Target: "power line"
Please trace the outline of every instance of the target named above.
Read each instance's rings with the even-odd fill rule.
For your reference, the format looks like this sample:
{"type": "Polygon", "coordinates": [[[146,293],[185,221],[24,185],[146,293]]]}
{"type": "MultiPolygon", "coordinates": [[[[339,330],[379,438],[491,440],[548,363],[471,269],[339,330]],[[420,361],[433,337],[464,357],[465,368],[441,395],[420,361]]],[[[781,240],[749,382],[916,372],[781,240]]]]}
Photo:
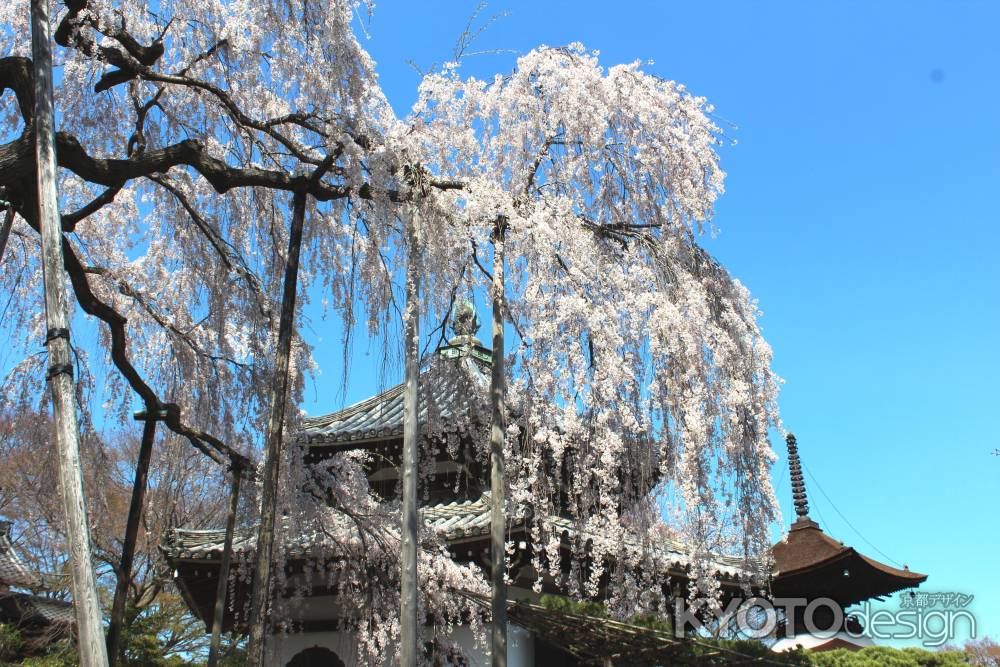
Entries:
{"type": "Polygon", "coordinates": [[[845,523],[867,544],[885,558],[900,568],[904,566],[886,554],[873,543],[864,536],[846,517],[827,494],[818,480],[808,467],[803,465],[810,477],[833,508],[845,523]]]}
{"type": "Polygon", "coordinates": [[[787,455],[783,460],[782,466],[775,489],[776,495],[780,495],[783,490],[783,485],[788,467],[787,455]]]}

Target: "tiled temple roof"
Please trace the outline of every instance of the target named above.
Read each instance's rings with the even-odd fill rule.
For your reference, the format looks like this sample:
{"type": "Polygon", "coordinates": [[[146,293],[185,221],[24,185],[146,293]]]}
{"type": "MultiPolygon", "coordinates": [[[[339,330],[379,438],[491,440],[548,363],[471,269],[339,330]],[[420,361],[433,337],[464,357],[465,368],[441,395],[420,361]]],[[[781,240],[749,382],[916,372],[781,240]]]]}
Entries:
{"type": "MultiPolygon", "coordinates": [[[[430,528],[436,531],[447,540],[455,540],[489,534],[489,494],[484,494],[478,499],[435,504],[422,507],[419,512],[430,528]]],[[[163,550],[172,559],[212,559],[221,556],[225,533],[222,529],[196,530],[177,528],[168,534],[163,550]]],[[[256,538],[256,526],[237,530],[234,534],[233,548],[234,552],[254,549],[256,538]]],[[[298,540],[297,549],[306,549],[308,540],[298,540]]]]}
{"type": "MultiPolygon", "coordinates": [[[[520,627],[528,630],[535,639],[563,650],[576,658],[573,664],[593,665],[610,663],[609,656],[615,656],[614,664],[626,664],[632,667],[651,667],[668,664],[692,664],[699,657],[690,649],[695,642],[692,637],[678,638],[669,630],[644,626],[600,616],[562,611],[526,601],[509,600],[507,604],[508,619],[520,627]]],[[[491,600],[484,596],[466,592],[459,593],[487,610],[491,608],[491,600]]],[[[709,657],[719,652],[706,653],[697,664],[716,664],[709,657]]],[[[725,665],[734,661],[726,659],[725,665]]]]}
{"type": "Polygon", "coordinates": [[[10,521],[0,521],[0,584],[7,586],[12,586],[32,589],[40,587],[42,583],[41,577],[29,569],[18,555],[10,538],[10,521]]]}
{"type": "MultiPolygon", "coordinates": [[[[439,419],[450,420],[473,409],[475,405],[474,397],[485,398],[489,383],[488,352],[477,345],[446,346],[439,351],[440,358],[435,360],[428,369],[421,372],[421,390],[418,400],[418,421],[425,425],[432,411],[439,419]],[[447,372],[455,369],[462,373],[447,372]]],[[[306,444],[346,444],[384,439],[402,436],[403,422],[403,383],[345,409],[326,415],[304,419],[297,438],[298,442],[306,444]]]]}
{"type": "Polygon", "coordinates": [[[10,521],[0,521],[0,585],[4,590],[0,591],[0,622],[15,624],[20,627],[46,627],[54,625],[69,626],[76,622],[72,603],[22,592],[12,591],[6,587],[22,588],[35,590],[43,588],[45,584],[42,576],[28,568],[18,554],[12,542],[10,533],[11,525],[10,521]]]}
{"type": "MultiPolygon", "coordinates": [[[[428,526],[448,542],[458,542],[471,538],[484,538],[489,535],[490,523],[489,492],[476,499],[435,504],[422,507],[419,512],[428,526]]],[[[169,534],[163,548],[169,559],[176,560],[215,560],[220,558],[225,535],[223,530],[193,530],[177,528],[169,534]]],[[[689,561],[689,553],[682,543],[671,540],[661,540],[655,555],[663,559],[670,567],[683,569],[689,561]]],[[[747,564],[743,559],[726,556],[712,556],[713,570],[724,576],[737,577],[746,570],[747,564]]],[[[557,530],[570,536],[588,537],[588,533],[577,530],[573,521],[565,518],[550,516],[544,521],[549,530],[557,530]]],[[[252,550],[256,540],[256,526],[236,531],[234,535],[233,552],[252,550]]],[[[300,538],[292,548],[305,553],[309,552],[308,538],[300,538]]],[[[523,527],[518,525],[511,528],[523,527]]]]}
{"type": "MultiPolygon", "coordinates": [[[[470,323],[437,353],[420,375],[420,394],[418,398],[418,419],[421,429],[434,428],[428,424],[489,423],[487,401],[490,382],[490,353],[473,335],[478,323],[470,323]]],[[[331,414],[304,419],[297,436],[298,443],[337,450],[402,438],[404,384],[399,384],[370,398],[331,414]]],[[[484,539],[489,535],[490,525],[489,491],[476,499],[428,504],[419,510],[427,526],[451,543],[484,539]]],[[[178,528],[169,533],[162,548],[169,559],[177,561],[211,561],[220,559],[224,540],[224,530],[195,530],[178,528]]],[[[679,542],[661,540],[653,556],[673,570],[684,570],[689,562],[690,550],[679,542]]],[[[573,537],[587,539],[599,535],[580,531],[572,520],[550,515],[542,524],[549,530],[573,537]]],[[[320,549],[327,536],[304,534],[294,536],[286,546],[289,552],[304,555],[320,549]]],[[[737,578],[748,569],[745,559],[716,556],[711,558],[715,571],[724,576],[737,578]]],[[[248,527],[234,533],[233,552],[248,551],[255,547],[256,527],[248,527]]],[[[643,546],[638,539],[626,543],[626,548],[640,550],[643,546]]],[[[524,532],[522,522],[509,527],[524,532]]]]}
{"type": "Polygon", "coordinates": [[[879,598],[904,589],[918,586],[927,579],[927,575],[893,567],[870,558],[826,535],[808,513],[808,501],[796,436],[788,432],[786,439],[794,505],[798,518],[791,526],[789,531],[772,549],[774,564],[773,593],[780,597],[821,596],[831,598],[846,606],[872,598],[879,598]]]}
{"type": "Polygon", "coordinates": [[[71,602],[53,599],[24,593],[7,592],[0,595],[0,621],[39,625],[71,625],[75,623],[75,613],[71,602]]]}

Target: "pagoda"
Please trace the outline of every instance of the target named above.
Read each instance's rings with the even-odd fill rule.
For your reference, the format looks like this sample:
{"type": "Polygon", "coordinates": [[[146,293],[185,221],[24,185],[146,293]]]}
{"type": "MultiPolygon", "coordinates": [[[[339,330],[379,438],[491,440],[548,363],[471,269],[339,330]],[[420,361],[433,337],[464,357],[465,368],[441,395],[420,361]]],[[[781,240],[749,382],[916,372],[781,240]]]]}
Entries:
{"type": "Polygon", "coordinates": [[[827,535],[809,515],[808,501],[796,437],[789,433],[786,438],[794,508],[797,518],[784,538],[772,547],[774,566],[771,589],[774,598],[817,600],[826,598],[838,607],[836,611],[829,606],[817,607],[807,620],[804,607],[797,607],[792,617],[785,619],[778,636],[783,635],[771,648],[779,652],[801,646],[808,650],[819,651],[843,648],[854,650],[873,645],[871,639],[863,634],[864,630],[847,609],[853,605],[917,586],[927,579],[927,575],[893,567],[869,557],[827,535]]]}

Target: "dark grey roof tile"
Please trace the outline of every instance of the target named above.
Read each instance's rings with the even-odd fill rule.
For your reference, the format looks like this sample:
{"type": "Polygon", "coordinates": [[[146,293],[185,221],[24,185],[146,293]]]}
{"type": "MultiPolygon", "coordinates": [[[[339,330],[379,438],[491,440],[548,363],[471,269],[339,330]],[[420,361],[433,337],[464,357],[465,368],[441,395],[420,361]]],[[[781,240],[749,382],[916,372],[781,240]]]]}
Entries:
{"type": "MultiPolygon", "coordinates": [[[[468,354],[461,354],[452,358],[437,357],[421,375],[421,389],[418,399],[418,421],[425,426],[432,415],[444,420],[453,420],[460,415],[474,416],[481,402],[485,400],[489,382],[489,366],[478,357],[468,354]]],[[[370,398],[331,414],[303,419],[297,438],[298,442],[306,444],[337,444],[402,436],[403,423],[403,385],[399,384],[370,398]]]]}

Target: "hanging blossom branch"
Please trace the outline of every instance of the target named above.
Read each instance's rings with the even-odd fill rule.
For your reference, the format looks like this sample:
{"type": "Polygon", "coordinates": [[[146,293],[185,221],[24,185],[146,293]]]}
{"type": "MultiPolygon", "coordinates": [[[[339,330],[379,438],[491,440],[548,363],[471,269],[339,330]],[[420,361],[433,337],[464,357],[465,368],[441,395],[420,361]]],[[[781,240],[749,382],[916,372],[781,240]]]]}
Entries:
{"type": "MultiPolygon", "coordinates": [[[[177,406],[162,402],[128,358],[125,332],[128,320],[111,307],[96,297],[86,277],[88,269],[82,265],[70,243],[64,237],[63,242],[64,265],[77,300],[84,312],[98,318],[108,326],[112,340],[110,355],[115,366],[136,394],[141,398],[149,410],[167,409],[165,423],[173,432],[185,437],[202,453],[219,463],[228,463],[245,469],[250,461],[245,456],[209,434],[196,430],[183,422],[177,406]]],[[[37,229],[32,217],[28,217],[29,223],[37,229]]]]}
{"type": "Polygon", "coordinates": [[[492,80],[460,79],[456,65],[425,78],[414,113],[410,148],[432,172],[466,180],[466,189],[436,197],[441,212],[459,209],[467,220],[464,238],[480,244],[489,233],[482,222],[500,214],[509,220],[509,311],[521,338],[511,365],[511,411],[521,417],[509,428],[508,460],[523,464],[508,488],[513,511],[538,518],[534,526],[535,556],[536,571],[562,577],[562,529],[545,525],[544,515],[572,515],[582,539],[570,541],[572,585],[579,594],[596,595],[605,573],[624,584],[611,595],[623,614],[640,604],[659,604],[635,573],[656,550],[656,541],[670,535],[689,547],[693,595],[713,598],[720,592],[711,561],[714,553],[744,556],[747,573],[761,576],[769,544],[768,528],[778,512],[768,472],[774,456],[767,438],[768,427],[779,425],[775,396],[778,380],[770,369],[770,350],[756,325],[757,309],[748,292],[694,242],[708,221],[724,180],[715,149],[722,135],[709,118],[711,107],[678,84],[644,73],[639,63],[601,69],[595,55],[576,44],[563,48],[540,48],[520,58],[515,72],[492,80]],[[671,513],[666,525],[651,498],[660,493],[671,513]]]}
{"type": "MultiPolygon", "coordinates": [[[[395,210],[412,196],[401,175],[407,159],[396,149],[394,136],[403,131],[375,85],[371,62],[350,33],[352,2],[237,5],[188,0],[171,3],[169,19],[120,9],[113,1],[69,0],[55,36],[64,57],[57,104],[75,112],[64,115],[56,143],[62,195],[65,265],[79,307],[106,326],[109,356],[127,391],[114,387],[110,397],[124,405],[134,393],[150,407],[167,409],[167,424],[216,461],[250,456],[262,430],[277,302],[288,231],[282,212],[294,193],[308,200],[304,238],[304,279],[320,274],[333,292],[332,306],[352,314],[356,295],[375,334],[388,325],[397,271],[395,210]],[[306,27],[308,39],[284,26],[306,27]],[[283,26],[277,40],[267,26],[283,26]],[[185,24],[183,39],[173,32],[185,24]]],[[[23,132],[0,147],[0,184],[17,213],[13,233],[34,235],[31,61],[17,52],[26,29],[5,5],[0,12],[14,37],[0,33],[0,86],[15,93],[23,132]]],[[[456,625],[470,610],[446,588],[483,589],[476,567],[456,566],[435,542],[421,555],[422,603],[432,616],[456,625]]],[[[390,648],[399,625],[383,604],[360,606],[355,622],[381,650],[367,653],[370,662],[390,648]]],[[[328,512],[363,525],[369,544],[391,545],[392,528],[399,515],[391,506],[370,513],[341,511],[328,512]]],[[[356,552],[344,564],[357,582],[365,567],[399,568],[393,548],[377,549],[367,561],[356,552]]],[[[307,347],[295,331],[289,387],[292,400],[300,397],[302,373],[311,366],[307,347]]],[[[396,597],[391,575],[347,594],[374,600],[396,597]]],[[[33,326],[29,291],[20,290],[16,326],[28,336],[33,326]]],[[[445,177],[425,177],[420,188],[437,192],[459,191],[466,183],[445,177]]],[[[362,469],[353,460],[346,463],[358,485],[354,497],[370,499],[362,469]]],[[[14,277],[1,273],[0,284],[14,291],[14,277]]],[[[341,475],[331,482],[338,493],[347,482],[341,475]]],[[[291,535],[279,528],[279,550],[291,535]]],[[[296,411],[290,411],[281,428],[291,427],[296,411]]],[[[24,267],[38,269],[26,252],[24,267]]],[[[282,573],[283,555],[276,559],[274,569],[282,573]]],[[[292,508],[292,519],[310,512],[292,508]]]]}

